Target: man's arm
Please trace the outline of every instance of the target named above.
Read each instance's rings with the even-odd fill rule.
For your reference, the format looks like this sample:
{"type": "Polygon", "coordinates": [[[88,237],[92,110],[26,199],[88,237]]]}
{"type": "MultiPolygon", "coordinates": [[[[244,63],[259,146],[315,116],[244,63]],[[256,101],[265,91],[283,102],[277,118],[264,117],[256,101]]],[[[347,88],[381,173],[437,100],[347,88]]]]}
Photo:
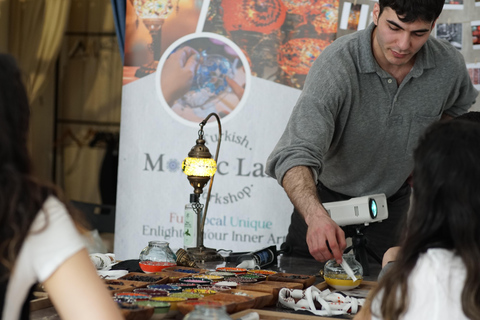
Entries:
{"type": "Polygon", "coordinates": [[[341,263],[343,251],[346,246],[345,236],[343,231],[330,217],[317,196],[316,187],[310,168],[305,166],[298,166],[290,169],[286,172],[282,181],[283,186],[292,203],[304,218],[308,227],[306,239],[310,254],[318,261],[323,262],[334,257],[337,263],[341,263]]]}

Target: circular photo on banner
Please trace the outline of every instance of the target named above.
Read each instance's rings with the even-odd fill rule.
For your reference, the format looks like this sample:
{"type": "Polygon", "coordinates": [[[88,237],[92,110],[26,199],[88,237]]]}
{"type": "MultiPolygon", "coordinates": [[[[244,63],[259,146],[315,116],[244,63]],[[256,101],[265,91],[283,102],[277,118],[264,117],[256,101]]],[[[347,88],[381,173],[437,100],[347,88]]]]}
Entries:
{"type": "MultiPolygon", "coordinates": [[[[249,66],[245,56],[235,43],[224,37],[215,34],[205,33],[187,35],[178,40],[170,46],[160,60],[156,74],[157,93],[165,108],[174,118],[186,124],[196,126],[212,112],[217,113],[222,120],[229,120],[237,114],[244,104],[248,94],[251,78],[249,66]]],[[[213,117],[208,120],[215,121],[213,117]]]]}

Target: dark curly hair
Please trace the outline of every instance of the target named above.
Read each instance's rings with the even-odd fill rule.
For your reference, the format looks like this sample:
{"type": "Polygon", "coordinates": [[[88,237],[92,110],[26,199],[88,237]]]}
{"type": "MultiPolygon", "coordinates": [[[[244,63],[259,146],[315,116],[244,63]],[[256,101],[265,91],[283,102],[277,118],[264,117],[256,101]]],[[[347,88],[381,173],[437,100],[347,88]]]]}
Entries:
{"type": "Polygon", "coordinates": [[[417,20],[421,20],[427,22],[434,22],[439,16],[442,11],[445,1],[443,0],[379,0],[380,14],[383,12],[384,8],[389,7],[394,10],[401,21],[406,23],[413,22],[417,20]]]}

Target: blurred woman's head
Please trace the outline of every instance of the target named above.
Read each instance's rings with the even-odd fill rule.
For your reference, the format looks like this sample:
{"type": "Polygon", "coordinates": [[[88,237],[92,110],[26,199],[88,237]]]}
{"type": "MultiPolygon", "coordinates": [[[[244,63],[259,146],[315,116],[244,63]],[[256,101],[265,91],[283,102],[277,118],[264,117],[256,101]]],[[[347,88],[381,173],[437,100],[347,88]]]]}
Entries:
{"type": "Polygon", "coordinates": [[[20,249],[29,231],[30,226],[46,199],[50,195],[58,195],[55,188],[39,182],[32,174],[32,164],[27,145],[30,113],[27,94],[22,81],[21,72],[12,56],[5,54],[0,54],[0,280],[8,275],[12,270],[20,249]]]}
{"type": "MultiPolygon", "coordinates": [[[[33,174],[33,168],[27,144],[29,127],[30,111],[27,93],[22,81],[22,74],[13,57],[6,54],[0,54],[0,281],[7,276],[13,268],[17,256],[25,238],[28,234],[31,224],[39,212],[48,196],[53,195],[63,201],[58,188],[53,184],[40,182],[33,174]]],[[[67,209],[81,230],[86,226],[84,218],[80,211],[74,210],[66,203],[67,209]]],[[[43,211],[46,216],[46,224],[48,224],[48,213],[43,211]]]]}
{"type": "Polygon", "coordinates": [[[408,279],[421,254],[432,248],[442,248],[450,250],[461,258],[466,270],[466,279],[461,297],[463,313],[470,319],[480,319],[480,277],[478,277],[478,261],[480,261],[480,123],[476,121],[456,119],[431,125],[420,139],[414,154],[413,196],[400,249],[395,263],[381,279],[378,286],[371,292],[374,298],[380,291],[384,292],[381,302],[381,316],[386,319],[398,319],[408,307],[408,298],[412,296],[408,289],[408,279]]]}
{"type": "Polygon", "coordinates": [[[432,244],[439,242],[444,246],[461,251],[474,243],[480,249],[480,127],[480,123],[462,120],[437,123],[431,126],[420,140],[414,155],[414,176],[413,201],[408,220],[406,242],[412,237],[417,242],[416,246],[426,249],[432,244]]]}
{"type": "Polygon", "coordinates": [[[20,71],[13,57],[5,54],[0,54],[0,169],[0,177],[4,178],[2,172],[13,170],[23,173],[30,173],[31,169],[27,146],[27,139],[30,113],[27,95],[22,80],[20,71]]]}

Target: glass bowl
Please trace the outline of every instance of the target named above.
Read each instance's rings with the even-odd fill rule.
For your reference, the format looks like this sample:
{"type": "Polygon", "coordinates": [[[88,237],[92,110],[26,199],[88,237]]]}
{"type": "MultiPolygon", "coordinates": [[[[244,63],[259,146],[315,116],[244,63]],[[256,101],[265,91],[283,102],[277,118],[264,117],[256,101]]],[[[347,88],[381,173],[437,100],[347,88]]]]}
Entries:
{"type": "Polygon", "coordinates": [[[343,259],[348,263],[357,279],[355,282],[350,276],[348,276],[342,266],[336,263],[334,259],[327,261],[324,267],[324,278],[327,284],[332,287],[338,290],[347,290],[352,289],[357,287],[361,284],[363,277],[363,268],[361,264],[357,261],[353,255],[349,254],[344,254],[343,259]]]}

